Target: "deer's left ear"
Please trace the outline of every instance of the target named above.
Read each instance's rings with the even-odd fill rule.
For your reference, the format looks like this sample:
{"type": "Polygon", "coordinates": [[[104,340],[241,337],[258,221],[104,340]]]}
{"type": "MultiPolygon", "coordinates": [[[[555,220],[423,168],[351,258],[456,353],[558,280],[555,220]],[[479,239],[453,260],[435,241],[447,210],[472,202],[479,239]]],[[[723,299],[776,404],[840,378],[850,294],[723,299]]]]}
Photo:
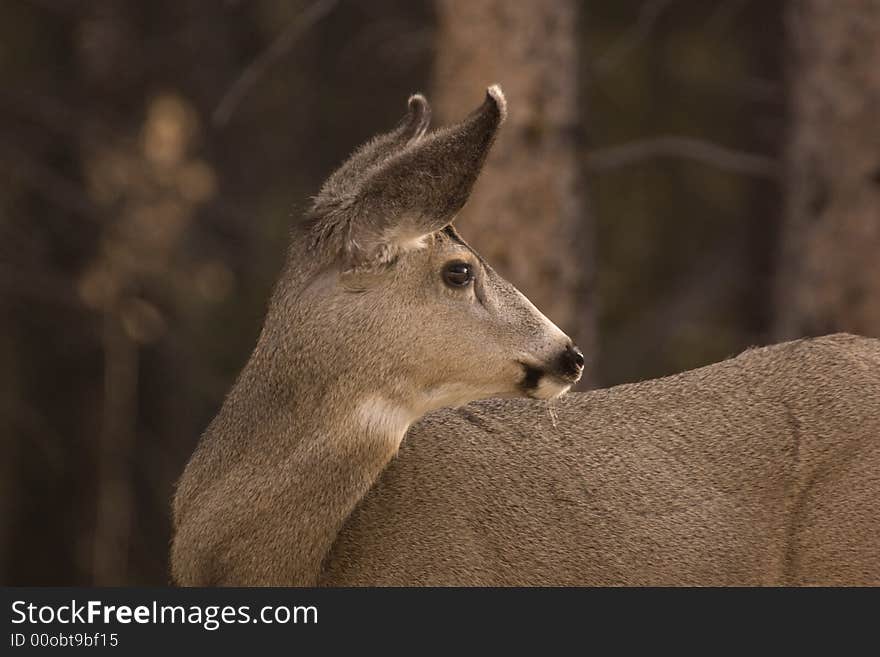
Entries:
{"type": "Polygon", "coordinates": [[[424,237],[448,225],[467,200],[506,114],[506,102],[499,86],[488,88],[484,103],[460,123],[411,141],[407,145],[367,170],[348,194],[324,199],[313,208],[315,226],[322,241],[335,250],[348,269],[389,262],[399,253],[413,247],[424,237]]]}

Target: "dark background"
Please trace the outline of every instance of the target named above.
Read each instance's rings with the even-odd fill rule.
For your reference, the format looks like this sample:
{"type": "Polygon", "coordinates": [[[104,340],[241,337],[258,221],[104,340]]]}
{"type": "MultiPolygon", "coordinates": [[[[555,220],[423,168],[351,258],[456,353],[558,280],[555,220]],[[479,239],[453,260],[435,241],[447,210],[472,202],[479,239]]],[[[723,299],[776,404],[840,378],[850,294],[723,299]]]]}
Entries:
{"type": "Polygon", "coordinates": [[[425,91],[440,122],[455,120],[479,103],[486,85],[499,81],[507,93],[511,116],[459,228],[478,250],[586,348],[590,386],[605,386],[668,374],[726,358],[751,345],[840,330],[880,336],[880,3],[876,0],[595,0],[589,1],[407,0],[0,0],[0,582],[7,584],[166,584],[172,484],[255,342],[269,292],[283,259],[289,225],[331,170],[357,145],[397,121],[411,92],[425,91]]]}

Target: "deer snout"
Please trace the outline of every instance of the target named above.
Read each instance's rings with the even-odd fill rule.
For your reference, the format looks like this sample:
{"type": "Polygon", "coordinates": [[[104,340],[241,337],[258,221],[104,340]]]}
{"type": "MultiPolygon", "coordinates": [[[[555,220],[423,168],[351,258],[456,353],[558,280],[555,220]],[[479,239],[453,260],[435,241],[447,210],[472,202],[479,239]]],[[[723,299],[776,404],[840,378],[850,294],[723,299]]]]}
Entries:
{"type": "Polygon", "coordinates": [[[538,399],[551,399],[563,394],[581,378],[585,363],[583,352],[568,340],[565,347],[553,357],[545,361],[543,365],[519,361],[523,368],[524,376],[520,383],[520,387],[526,396],[538,399]]]}
{"type": "Polygon", "coordinates": [[[578,347],[569,342],[558,359],[557,367],[559,375],[563,378],[570,379],[575,383],[579,380],[583,372],[585,361],[583,353],[578,347]]]}

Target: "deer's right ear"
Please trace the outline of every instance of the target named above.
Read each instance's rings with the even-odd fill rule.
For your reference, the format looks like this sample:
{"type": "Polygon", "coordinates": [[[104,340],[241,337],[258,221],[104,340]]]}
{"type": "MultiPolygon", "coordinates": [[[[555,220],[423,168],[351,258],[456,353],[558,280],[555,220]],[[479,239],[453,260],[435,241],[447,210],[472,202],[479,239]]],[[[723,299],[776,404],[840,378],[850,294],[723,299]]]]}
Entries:
{"type": "Polygon", "coordinates": [[[422,138],[429,127],[431,116],[430,106],[422,94],[414,94],[408,100],[407,113],[394,130],[374,138],[356,150],[343,165],[328,178],[315,200],[315,208],[327,204],[336,199],[350,195],[355,190],[362,179],[371,168],[407,146],[422,138]]]}
{"type": "MultiPolygon", "coordinates": [[[[342,174],[343,169],[332,177],[311,209],[315,242],[343,260],[344,267],[350,269],[387,263],[400,253],[419,244],[422,238],[447,226],[467,200],[506,114],[506,101],[498,85],[488,88],[484,103],[460,123],[423,137],[424,128],[404,130],[404,134],[416,135],[406,139],[399,137],[390,139],[397,145],[383,158],[374,159],[355,181],[349,181],[343,189],[328,190],[328,185],[342,174]]],[[[396,133],[406,126],[423,125],[411,117],[413,110],[410,100],[410,113],[396,133]]],[[[370,143],[387,140],[388,134],[370,143]]]]}

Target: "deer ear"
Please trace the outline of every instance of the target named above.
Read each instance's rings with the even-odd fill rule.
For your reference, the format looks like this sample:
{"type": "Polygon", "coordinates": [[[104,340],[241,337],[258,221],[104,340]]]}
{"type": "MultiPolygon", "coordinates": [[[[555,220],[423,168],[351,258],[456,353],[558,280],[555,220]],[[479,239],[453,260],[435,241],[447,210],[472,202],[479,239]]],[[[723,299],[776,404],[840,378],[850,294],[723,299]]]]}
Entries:
{"type": "Polygon", "coordinates": [[[459,124],[436,131],[424,137],[409,140],[402,148],[368,168],[357,183],[345,195],[321,198],[313,209],[318,238],[342,257],[348,269],[388,262],[399,253],[419,244],[422,238],[447,226],[466,202],[506,114],[506,101],[498,85],[488,88],[484,103],[459,124]]]}
{"type": "Polygon", "coordinates": [[[315,207],[330,203],[335,199],[350,195],[368,170],[410,144],[422,138],[430,125],[431,109],[425,97],[420,94],[413,94],[408,101],[407,113],[396,128],[389,132],[376,137],[356,150],[343,165],[328,178],[314,202],[315,207]]]}

